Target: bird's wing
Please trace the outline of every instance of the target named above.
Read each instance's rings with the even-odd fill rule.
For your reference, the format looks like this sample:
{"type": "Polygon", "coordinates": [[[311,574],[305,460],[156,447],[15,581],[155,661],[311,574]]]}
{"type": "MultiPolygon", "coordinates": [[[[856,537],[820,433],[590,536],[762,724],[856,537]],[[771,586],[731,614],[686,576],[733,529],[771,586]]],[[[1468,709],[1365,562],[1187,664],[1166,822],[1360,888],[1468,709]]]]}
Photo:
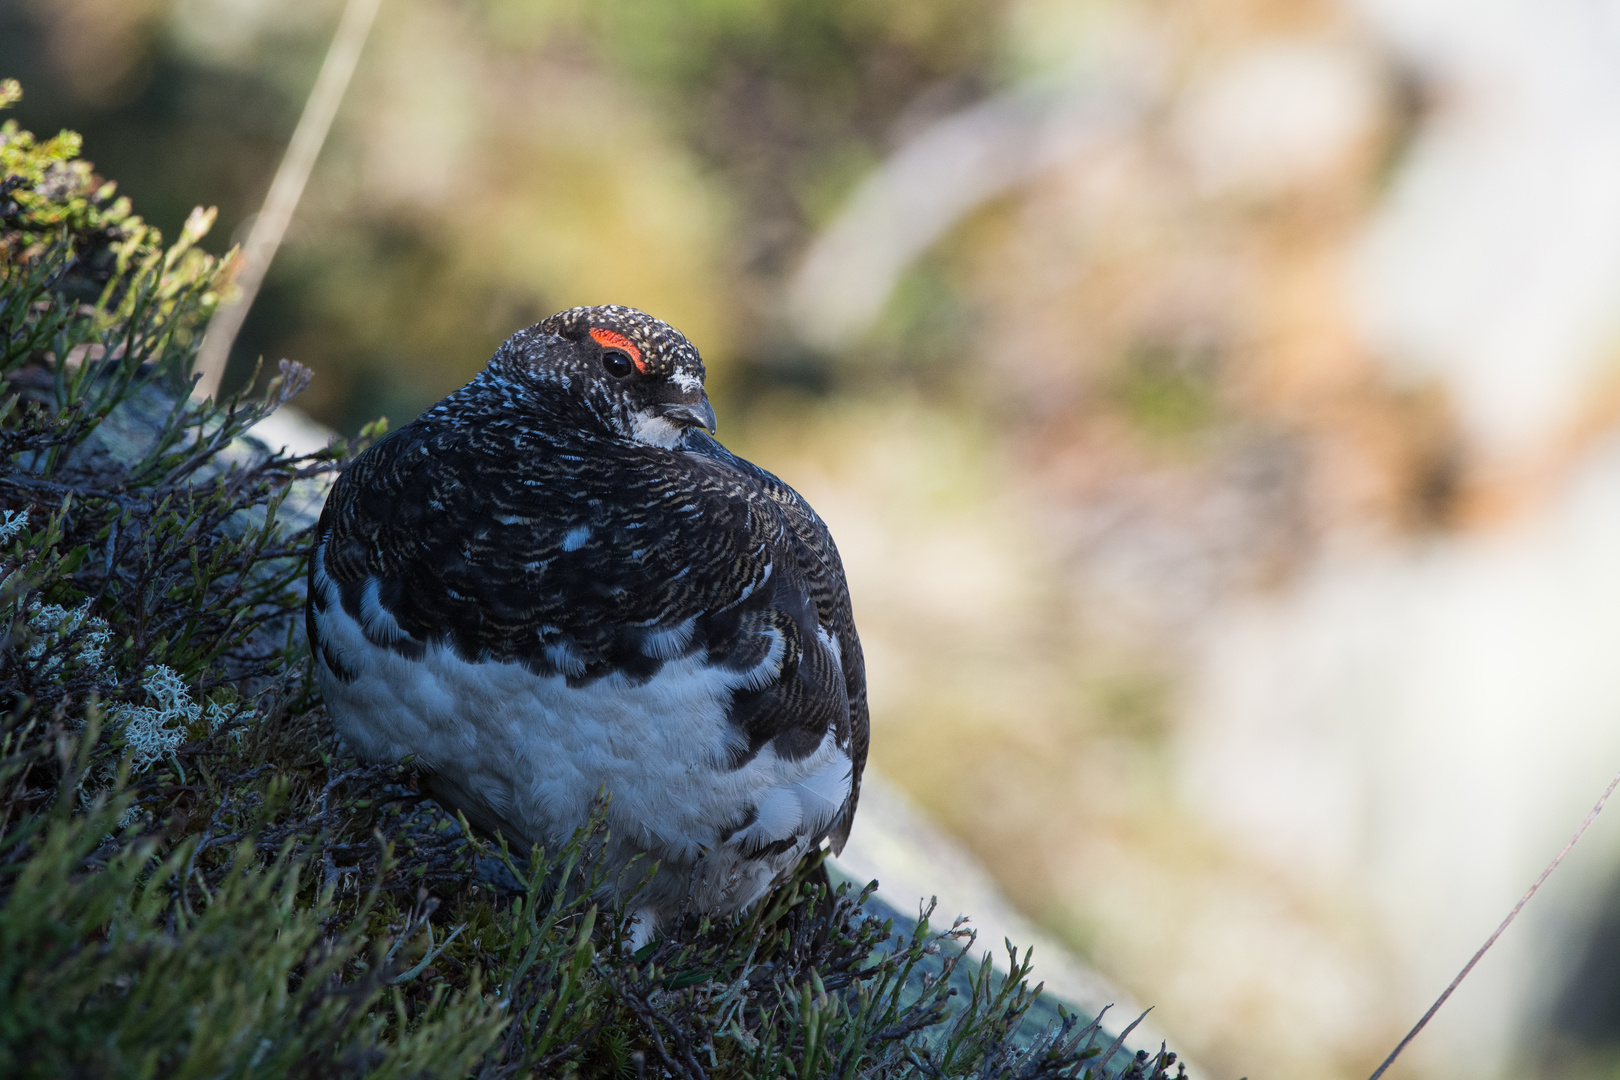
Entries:
{"type": "Polygon", "coordinates": [[[799,567],[805,598],[815,608],[817,627],[835,643],[839,668],[836,677],[843,681],[844,720],[838,721],[839,741],[850,749],[851,769],[850,795],[829,835],[835,855],[840,852],[846,842],[858,801],[860,782],[868,752],[870,735],[864,657],[853,619],[852,607],[841,559],[828,527],[798,492],[770,472],[732,454],[704,432],[693,430],[685,440],[690,451],[709,456],[745,477],[779,508],[792,540],[787,554],[799,567]]]}
{"type": "Polygon", "coordinates": [[[792,489],[707,440],[674,452],[609,439],[582,446],[532,440],[514,429],[471,428],[420,420],[385,438],[359,459],[335,486],[320,524],[319,565],[337,588],[343,607],[378,645],[417,655],[433,640],[448,643],[465,659],[515,662],[581,686],[615,673],[636,681],[652,680],[667,662],[692,655],[732,671],[758,673],[731,695],[732,763],[739,768],[769,746],[782,758],[796,761],[816,751],[830,730],[850,754],[850,797],[829,827],[838,846],[846,835],[868,743],[864,672],[839,558],[824,524],[792,489]]]}

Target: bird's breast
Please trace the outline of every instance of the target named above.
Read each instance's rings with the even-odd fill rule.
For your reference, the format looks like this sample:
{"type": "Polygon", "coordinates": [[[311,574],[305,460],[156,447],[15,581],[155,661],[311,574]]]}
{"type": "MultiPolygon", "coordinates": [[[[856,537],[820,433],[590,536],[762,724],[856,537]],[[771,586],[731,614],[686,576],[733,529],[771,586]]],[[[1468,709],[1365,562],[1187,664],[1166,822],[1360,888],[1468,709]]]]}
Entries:
{"type": "Polygon", "coordinates": [[[409,756],[445,779],[471,819],[494,823],[523,842],[550,843],[583,823],[600,788],[611,791],[610,826],[661,858],[687,862],[726,844],[743,852],[822,835],[848,799],[852,778],[850,756],[830,728],[811,753],[787,758],[770,746],[750,753],[747,735],[730,720],[734,696],[775,679],[783,660],[780,642],[769,643],[748,666],[712,662],[705,651],[688,649],[693,627],[688,621],[650,635],[644,643],[666,658],[651,677],[636,679],[618,671],[583,683],[567,678],[566,642],[559,642],[551,671],[537,672],[521,662],[463,656],[445,640],[412,640],[377,601],[378,589],[368,582],[354,611],[346,607],[315,550],[311,615],[317,638],[316,669],[334,724],[352,751],[367,761],[398,761],[409,756]]]}

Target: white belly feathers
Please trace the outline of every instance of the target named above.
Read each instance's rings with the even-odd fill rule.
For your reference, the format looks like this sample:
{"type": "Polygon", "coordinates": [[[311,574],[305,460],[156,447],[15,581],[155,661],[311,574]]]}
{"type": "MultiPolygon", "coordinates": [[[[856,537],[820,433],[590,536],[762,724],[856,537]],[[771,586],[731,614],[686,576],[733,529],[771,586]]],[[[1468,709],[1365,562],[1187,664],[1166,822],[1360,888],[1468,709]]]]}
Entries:
{"type": "Polygon", "coordinates": [[[313,615],[322,648],[315,651],[317,675],[337,729],[351,749],[365,761],[397,761],[409,754],[461,792],[486,806],[513,840],[550,846],[584,823],[599,788],[612,792],[608,820],[621,859],[643,850],[661,863],[650,915],[661,921],[689,902],[696,910],[733,912],[756,900],[833,822],[850,795],[852,764],[830,729],[815,752],[797,761],[784,760],[768,745],[739,769],[729,765],[744,736],[726,718],[734,691],[774,677],[783,650],[774,647],[756,671],[738,672],[707,664],[702,653],[666,660],[653,678],[638,684],[616,673],[573,688],[563,675],[540,676],[513,662],[468,662],[443,643],[429,643],[415,660],[377,642],[409,640],[367,587],[358,621],[343,610],[337,588],[324,573],[324,545],[316,548],[313,583],[325,605],[313,615]],[[324,649],[352,679],[345,683],[327,667],[324,649]],[[778,842],[783,848],[761,859],[748,856],[778,842]]]}

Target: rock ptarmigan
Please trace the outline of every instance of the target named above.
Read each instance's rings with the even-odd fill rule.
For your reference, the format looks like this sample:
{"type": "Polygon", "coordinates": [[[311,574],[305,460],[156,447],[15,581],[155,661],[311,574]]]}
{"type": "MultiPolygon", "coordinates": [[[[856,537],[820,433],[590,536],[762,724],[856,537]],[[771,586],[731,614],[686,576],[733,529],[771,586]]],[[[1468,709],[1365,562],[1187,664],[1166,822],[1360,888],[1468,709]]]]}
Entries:
{"type": "Polygon", "coordinates": [[[498,829],[521,846],[556,843],[585,821],[599,788],[609,788],[610,862],[646,853],[661,866],[642,902],[638,941],[682,909],[731,914],[749,905],[824,839],[840,851],[854,816],[869,738],[863,661],[839,556],[825,524],[793,489],[717,443],[700,354],[677,330],[633,308],[604,306],[566,310],[512,336],[472,382],[363,453],[340,477],[324,508],[310,561],[307,624],[317,677],[338,732],[359,758],[378,763],[414,757],[430,794],[486,831],[498,829]]]}

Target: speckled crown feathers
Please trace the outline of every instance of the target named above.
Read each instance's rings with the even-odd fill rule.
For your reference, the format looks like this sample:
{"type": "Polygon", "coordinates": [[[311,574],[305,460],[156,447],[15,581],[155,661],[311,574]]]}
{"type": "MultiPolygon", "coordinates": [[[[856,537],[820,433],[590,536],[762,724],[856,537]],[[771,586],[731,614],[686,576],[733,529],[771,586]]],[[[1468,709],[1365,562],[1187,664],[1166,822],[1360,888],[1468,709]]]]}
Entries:
{"type": "Polygon", "coordinates": [[[701,378],[705,371],[699,352],[682,333],[666,323],[640,310],[622,305],[577,306],[557,313],[537,324],[542,331],[576,339],[584,337],[592,327],[611,330],[629,339],[641,352],[646,374],[667,374],[676,370],[694,371],[701,378]]]}

